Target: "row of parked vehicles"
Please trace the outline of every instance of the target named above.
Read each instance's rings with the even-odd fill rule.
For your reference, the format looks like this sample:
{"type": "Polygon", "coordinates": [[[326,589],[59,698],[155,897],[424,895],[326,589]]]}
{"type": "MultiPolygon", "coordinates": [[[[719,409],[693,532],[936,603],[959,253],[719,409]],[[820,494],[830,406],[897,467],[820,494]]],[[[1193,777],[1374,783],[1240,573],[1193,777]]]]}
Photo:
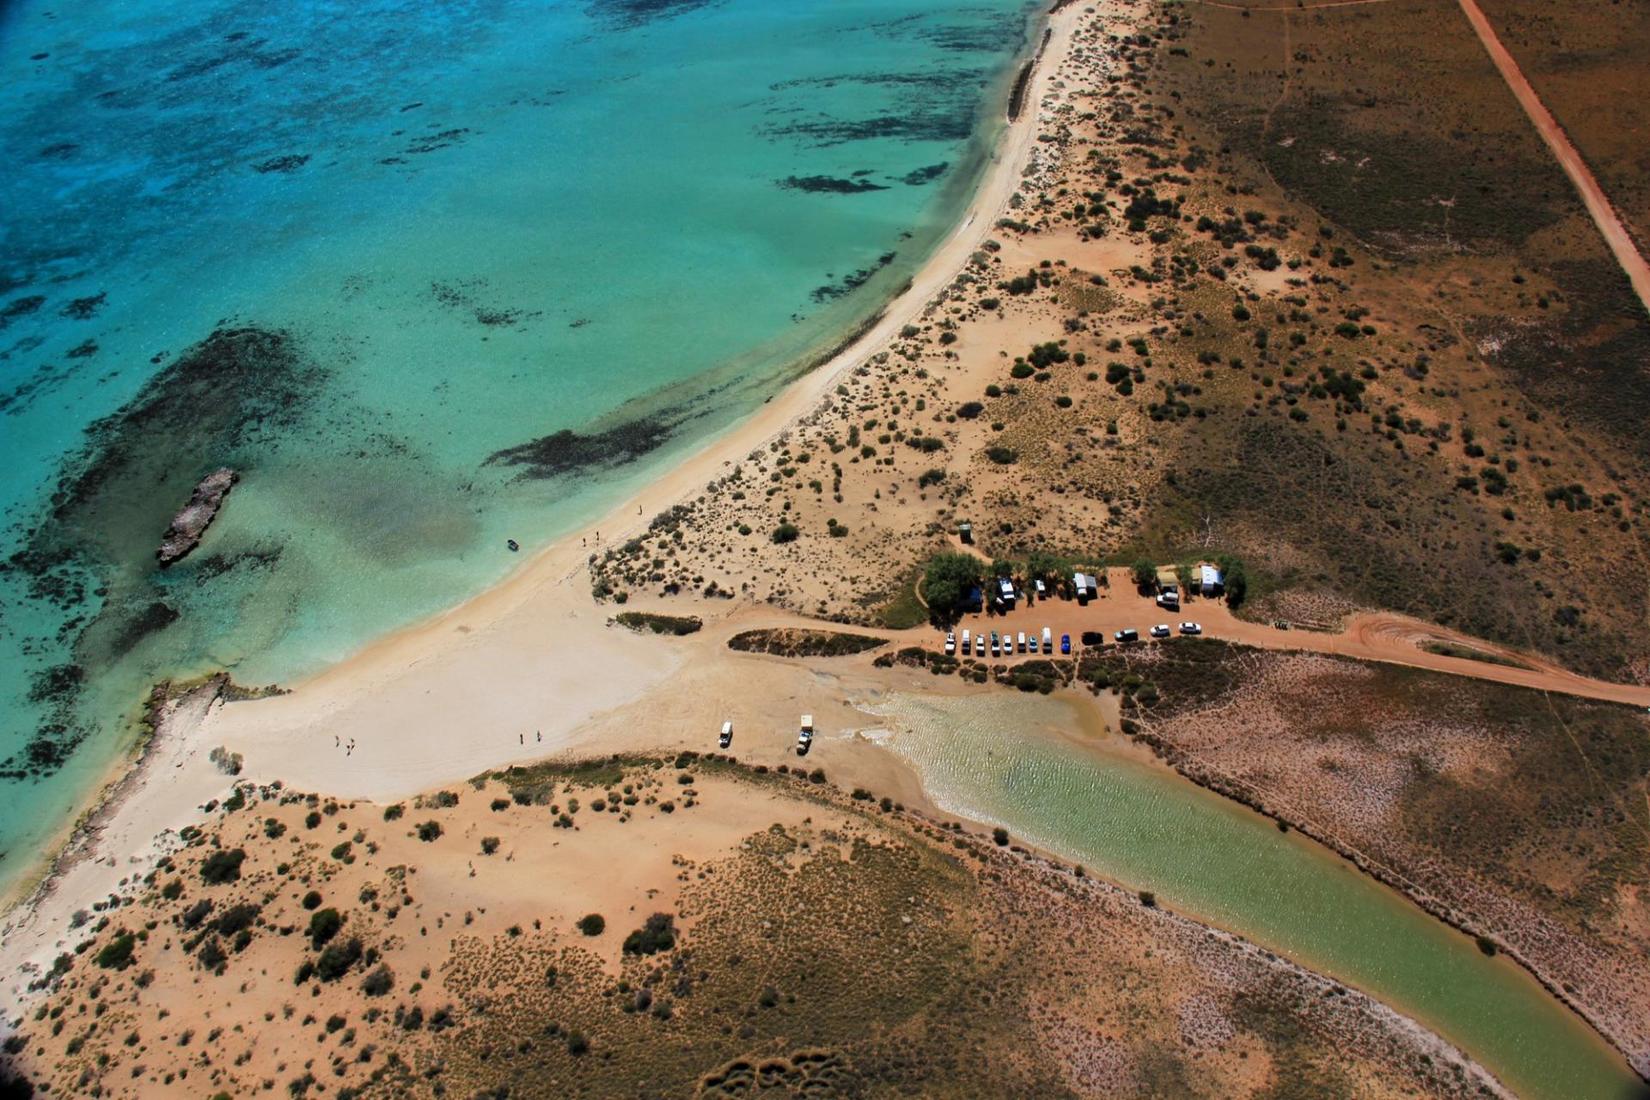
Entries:
{"type": "MultiPolygon", "coordinates": [[[[981,631],[976,634],[965,628],[961,633],[960,647],[955,631],[945,635],[944,652],[949,655],[985,657],[1012,656],[1016,654],[1055,654],[1052,630],[1045,626],[1040,636],[1022,632],[1015,634],[981,631]]],[[[1134,629],[1120,629],[1113,634],[1115,644],[1121,645],[1140,642],[1140,632],[1134,629]]],[[[1081,642],[1085,647],[1101,647],[1104,643],[1104,636],[1095,630],[1082,633],[1081,642]]],[[[1157,624],[1147,632],[1152,639],[1167,639],[1176,632],[1167,624],[1157,624]]],[[[1201,624],[1185,620],[1178,625],[1178,633],[1183,636],[1196,636],[1202,633],[1201,624]]],[[[1070,634],[1061,634],[1057,650],[1062,656],[1072,653],[1072,640],[1070,634]]]]}
{"type": "MultiPolygon", "coordinates": [[[[962,631],[960,652],[964,655],[987,656],[1009,656],[1016,653],[1053,654],[1055,645],[1051,629],[1044,626],[1041,636],[1020,632],[1016,635],[990,631],[988,644],[986,631],[975,634],[967,629],[962,631]]],[[[954,656],[959,650],[956,634],[948,631],[945,640],[944,653],[954,656]]],[[[1059,641],[1059,653],[1067,655],[1071,654],[1072,644],[1070,634],[1062,634],[1059,641]]]]}
{"type": "MultiPolygon", "coordinates": [[[[1132,629],[1123,629],[1115,632],[1114,639],[1119,645],[1139,641],[1139,631],[1132,629]]],[[[1160,640],[1170,638],[1173,632],[1168,624],[1159,624],[1150,628],[1148,633],[1151,638],[1160,640]]],[[[1196,636],[1202,633],[1200,624],[1190,621],[1182,621],[1178,627],[1178,632],[1183,636],[1196,636]]]]}

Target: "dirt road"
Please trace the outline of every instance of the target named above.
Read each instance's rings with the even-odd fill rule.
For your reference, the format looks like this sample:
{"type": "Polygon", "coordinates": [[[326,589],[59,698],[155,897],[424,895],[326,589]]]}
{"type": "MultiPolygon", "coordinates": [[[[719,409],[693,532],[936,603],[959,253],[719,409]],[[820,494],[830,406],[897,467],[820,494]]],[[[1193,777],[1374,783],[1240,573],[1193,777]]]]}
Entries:
{"type": "MultiPolygon", "coordinates": [[[[1495,645],[1395,613],[1373,612],[1352,617],[1339,632],[1279,628],[1236,618],[1222,600],[1191,599],[1178,613],[1159,609],[1151,599],[1138,595],[1126,569],[1114,569],[1099,596],[1084,608],[1073,601],[1049,600],[999,616],[969,615],[956,627],[960,631],[1039,634],[1048,625],[1057,644],[1061,634],[1070,634],[1075,649],[1083,631],[1100,631],[1109,643],[1116,630],[1133,628],[1145,639],[1149,628],[1161,623],[1176,627],[1182,620],[1198,621],[1205,636],[1259,648],[1327,653],[1356,659],[1398,664],[1498,683],[1650,708],[1650,686],[1617,684],[1583,677],[1536,656],[1495,645]],[[1431,652],[1422,647],[1430,643],[1446,644],[1476,651],[1523,667],[1431,652]]],[[[935,646],[937,639],[934,631],[923,631],[924,645],[935,646]]],[[[1008,662],[1032,659],[1016,653],[1008,662]]],[[[899,632],[876,632],[899,638],[899,632]]]]}
{"type": "Polygon", "coordinates": [[[1630,234],[1605,195],[1592,173],[1559,124],[1543,104],[1508,51],[1501,43],[1489,21],[1475,0],[1459,0],[1460,7],[1501,75],[1579,193],[1590,215],[1630,281],[1641,303],[1650,311],[1650,267],[1638,250],[1630,234]]]}

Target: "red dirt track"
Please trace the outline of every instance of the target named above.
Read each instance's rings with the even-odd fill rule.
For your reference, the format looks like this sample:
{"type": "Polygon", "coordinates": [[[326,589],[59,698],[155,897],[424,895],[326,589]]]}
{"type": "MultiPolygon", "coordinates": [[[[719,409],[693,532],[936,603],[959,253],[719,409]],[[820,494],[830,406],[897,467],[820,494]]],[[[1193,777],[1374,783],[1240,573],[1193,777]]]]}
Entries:
{"type": "Polygon", "coordinates": [[[1459,0],[1460,6],[1499,72],[1579,193],[1589,213],[1621,267],[1628,276],[1641,303],[1650,312],[1650,267],[1639,252],[1630,234],[1579,153],[1571,143],[1561,126],[1543,104],[1509,52],[1501,43],[1488,19],[1475,0],[1459,0]]]}

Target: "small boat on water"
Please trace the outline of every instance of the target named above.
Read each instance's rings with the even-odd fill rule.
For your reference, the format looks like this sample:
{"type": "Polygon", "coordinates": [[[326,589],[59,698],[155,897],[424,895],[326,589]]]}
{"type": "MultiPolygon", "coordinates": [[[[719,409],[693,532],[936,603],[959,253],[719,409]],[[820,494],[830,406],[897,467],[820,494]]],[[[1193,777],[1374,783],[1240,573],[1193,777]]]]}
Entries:
{"type": "Polygon", "coordinates": [[[507,540],[507,547],[512,552],[517,552],[520,548],[518,542],[512,538],[507,540]]]}

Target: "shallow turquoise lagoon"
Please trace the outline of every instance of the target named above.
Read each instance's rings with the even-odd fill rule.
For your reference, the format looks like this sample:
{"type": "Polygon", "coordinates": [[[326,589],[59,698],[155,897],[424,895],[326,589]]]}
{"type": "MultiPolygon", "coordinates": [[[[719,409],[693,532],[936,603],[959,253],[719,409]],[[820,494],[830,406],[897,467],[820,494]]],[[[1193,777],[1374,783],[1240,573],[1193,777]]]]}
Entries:
{"type": "Polygon", "coordinates": [[[1504,958],[1486,958],[1473,942],[1308,839],[1279,832],[1269,819],[1183,780],[1166,767],[1142,760],[1115,736],[1084,729],[1075,705],[1063,700],[1001,692],[965,697],[889,696],[874,706],[890,720],[889,747],[911,761],[937,805],[960,816],[1006,827],[1013,835],[1132,889],[1152,891],[1162,906],[1201,917],[1358,988],[1434,1029],[1489,1069],[1518,1096],[1544,1100],[1641,1100],[1648,1092],[1617,1053],[1528,975],[1504,958]]]}
{"type": "Polygon", "coordinates": [[[18,873],[116,751],[149,682],[226,666],[244,683],[293,679],[497,579],[513,564],[506,537],[530,550],[578,523],[771,395],[784,378],[885,303],[955,221],[981,171],[1035,13],[1023,0],[834,0],[830,3],[656,0],[293,3],[135,1],[67,6],[24,0],[0,9],[0,405],[3,451],[0,598],[0,878],[18,873]],[[165,574],[152,567],[156,541],[195,480],[222,463],[244,477],[200,550],[165,574]]]}

